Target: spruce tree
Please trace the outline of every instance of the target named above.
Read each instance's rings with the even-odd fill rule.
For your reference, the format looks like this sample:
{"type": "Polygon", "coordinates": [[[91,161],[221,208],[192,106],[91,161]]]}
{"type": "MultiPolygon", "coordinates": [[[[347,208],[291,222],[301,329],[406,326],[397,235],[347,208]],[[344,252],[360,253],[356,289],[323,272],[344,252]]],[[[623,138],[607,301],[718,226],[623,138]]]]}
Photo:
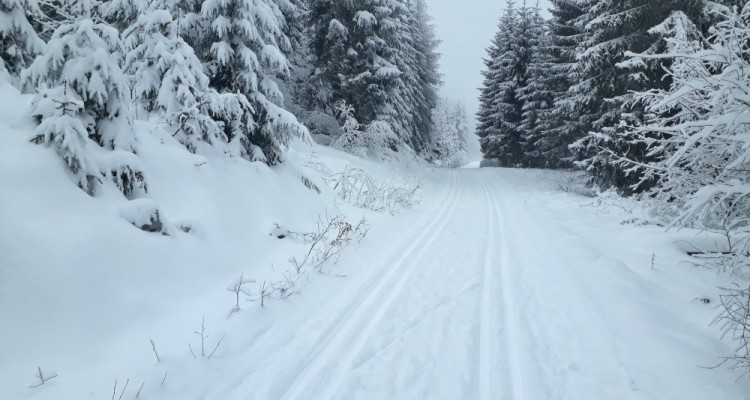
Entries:
{"type": "MultiPolygon", "coordinates": [[[[316,99],[320,109],[335,116],[335,108],[341,103],[351,106],[353,116],[360,124],[367,125],[378,120],[390,119],[394,111],[388,105],[389,99],[393,97],[398,86],[401,73],[394,61],[393,48],[388,45],[394,41],[390,36],[402,27],[389,3],[379,0],[365,0],[361,2],[342,2],[334,0],[312,0],[310,14],[311,51],[316,72],[312,80],[323,87],[316,99]]],[[[395,146],[398,138],[392,137],[390,146],[395,146]]]]}
{"type": "Polygon", "coordinates": [[[439,166],[452,167],[458,167],[463,165],[468,161],[467,144],[469,134],[468,119],[465,108],[461,103],[450,101],[446,99],[440,99],[433,113],[433,139],[426,158],[431,162],[439,166]]]}
{"type": "Polygon", "coordinates": [[[146,184],[136,156],[136,139],[128,106],[131,102],[128,82],[119,66],[122,49],[118,31],[107,24],[93,22],[85,12],[87,4],[83,4],[84,13],[73,22],[60,25],[55,31],[44,52],[21,74],[22,82],[28,90],[33,89],[39,91],[34,100],[34,114],[40,122],[35,142],[55,146],[76,177],[78,185],[92,195],[103,178],[113,181],[121,192],[130,198],[146,192],[146,184]]]}
{"type": "Polygon", "coordinates": [[[659,182],[650,194],[661,203],[660,215],[672,218],[679,225],[726,232],[733,270],[750,267],[750,232],[748,228],[750,208],[750,104],[747,100],[750,71],[747,44],[750,40],[750,3],[737,11],[725,9],[712,17],[719,19],[705,40],[693,19],[682,13],[676,13],[657,29],[667,39],[667,50],[662,54],[633,54],[633,61],[664,60],[671,85],[663,89],[654,89],[635,95],[637,100],[646,105],[647,114],[643,126],[632,127],[629,133],[635,141],[648,149],[649,164],[628,158],[623,167],[639,169],[644,179],[659,182]]]}
{"type": "Polygon", "coordinates": [[[543,21],[535,8],[528,8],[525,1],[520,9],[515,9],[513,1],[509,1],[492,45],[488,51],[488,57],[486,61],[485,81],[480,97],[479,124],[477,130],[485,159],[496,159],[499,165],[509,167],[526,167],[534,165],[534,161],[528,156],[533,155],[538,110],[547,108],[550,101],[540,85],[529,87],[531,68],[540,52],[534,49],[542,47],[544,42],[544,32],[543,21]]]}
{"type": "Polygon", "coordinates": [[[289,0],[286,7],[280,7],[284,18],[283,32],[289,40],[289,46],[286,52],[290,73],[284,76],[277,77],[284,100],[284,106],[304,123],[308,122],[311,107],[308,101],[309,90],[314,90],[308,83],[308,79],[311,74],[310,69],[310,54],[308,49],[306,32],[308,13],[307,0],[289,0]]]}
{"type": "Polygon", "coordinates": [[[220,93],[235,96],[232,102],[232,110],[221,121],[232,152],[248,159],[273,164],[280,162],[285,148],[291,138],[306,135],[306,130],[283,106],[283,96],[276,82],[277,77],[289,74],[289,63],[284,52],[289,50],[290,43],[284,32],[284,14],[279,4],[292,7],[291,3],[274,0],[206,0],[201,3],[200,13],[190,12],[185,19],[194,28],[189,34],[189,42],[198,54],[210,79],[210,86],[220,93]]]}
{"type": "Polygon", "coordinates": [[[441,42],[438,38],[426,2],[422,0],[414,0],[410,6],[411,19],[415,22],[408,25],[412,28],[410,34],[414,41],[415,54],[414,63],[411,67],[416,73],[418,80],[419,102],[413,105],[413,113],[416,117],[415,125],[416,131],[416,143],[413,149],[420,151],[428,147],[433,135],[432,129],[434,125],[432,120],[433,112],[436,108],[439,100],[438,90],[442,83],[439,71],[439,64],[440,54],[436,51],[441,42]]]}
{"type": "Polygon", "coordinates": [[[335,116],[337,109],[352,107],[352,117],[365,127],[376,122],[378,128],[364,132],[374,131],[386,137],[386,146],[396,150],[400,144],[421,152],[430,142],[431,112],[435,105],[439,76],[437,72],[437,42],[432,32],[424,3],[402,0],[365,0],[361,2],[343,2],[328,0],[313,0],[310,5],[310,49],[315,72],[310,81],[316,88],[314,102],[319,111],[335,116]]]}
{"type": "Polygon", "coordinates": [[[477,116],[478,122],[476,133],[480,139],[481,150],[485,159],[498,161],[501,166],[514,166],[519,161],[522,150],[520,144],[521,133],[516,129],[522,118],[522,109],[517,93],[516,57],[514,43],[519,24],[514,2],[509,0],[503,15],[499,21],[498,30],[491,45],[488,49],[485,61],[484,82],[480,92],[480,104],[477,116]]]}
{"type": "Polygon", "coordinates": [[[577,81],[575,73],[577,49],[584,37],[584,29],[578,26],[578,21],[585,13],[580,0],[552,0],[550,11],[552,18],[548,23],[549,31],[546,45],[539,47],[537,51],[542,53],[537,56],[539,61],[532,66],[534,85],[540,85],[552,100],[551,106],[538,111],[538,138],[535,142],[537,154],[541,157],[543,166],[550,168],[564,168],[571,167],[574,160],[569,146],[586,133],[582,119],[577,116],[577,109],[574,105],[577,98],[568,91],[577,81]]]}
{"type": "Polygon", "coordinates": [[[642,145],[632,144],[626,126],[639,125],[643,120],[643,107],[631,101],[633,93],[669,85],[668,81],[662,80],[663,72],[661,64],[650,62],[625,62],[625,55],[627,51],[655,54],[663,52],[664,42],[660,34],[650,29],[660,24],[676,11],[682,11],[687,15],[698,15],[702,12],[703,2],[699,0],[672,0],[666,1],[632,0],[625,1],[603,0],[589,4],[587,15],[579,19],[579,25],[587,30],[588,36],[579,49],[578,73],[580,81],[571,89],[576,97],[577,109],[581,110],[581,117],[589,132],[585,137],[575,142],[573,147],[581,161],[577,164],[587,170],[593,184],[602,187],[614,187],[626,194],[645,190],[654,183],[643,181],[639,175],[623,169],[617,161],[619,156],[648,163],[648,153],[642,145]]]}
{"type": "Polygon", "coordinates": [[[150,3],[137,19],[123,34],[127,52],[125,59],[125,70],[133,79],[133,92],[138,104],[146,113],[155,113],[167,122],[170,133],[190,151],[195,152],[207,145],[222,153],[227,142],[222,123],[214,119],[225,111],[225,106],[222,102],[223,97],[208,87],[209,79],[203,71],[203,67],[193,50],[181,37],[179,22],[175,19],[179,11],[176,2],[171,0],[159,0],[150,3]]]}
{"type": "Polygon", "coordinates": [[[556,82],[550,81],[551,77],[549,73],[554,64],[551,40],[547,30],[547,23],[541,16],[541,11],[538,6],[526,9],[524,19],[526,28],[521,32],[528,41],[524,50],[528,53],[528,64],[525,71],[525,80],[524,85],[519,92],[519,98],[523,103],[523,117],[520,128],[524,136],[525,152],[523,166],[539,168],[556,165],[556,160],[547,159],[549,142],[545,136],[544,130],[545,124],[544,120],[552,109],[554,102],[554,86],[556,82]]]}

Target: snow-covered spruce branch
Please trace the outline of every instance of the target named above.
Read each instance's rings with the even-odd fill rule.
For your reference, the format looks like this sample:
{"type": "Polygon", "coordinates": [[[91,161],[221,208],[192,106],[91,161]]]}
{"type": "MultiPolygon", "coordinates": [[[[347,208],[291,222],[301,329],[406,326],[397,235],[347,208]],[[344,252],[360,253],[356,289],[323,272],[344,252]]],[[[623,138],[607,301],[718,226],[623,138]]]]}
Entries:
{"type": "MultiPolygon", "coordinates": [[[[645,163],[620,157],[621,162],[629,164],[632,169],[642,172],[643,179],[658,182],[651,195],[660,203],[660,214],[672,216],[672,225],[682,227],[693,227],[719,233],[726,239],[726,248],[717,252],[716,265],[734,272],[744,272],[750,268],[750,173],[750,109],[750,63],[747,59],[744,44],[750,40],[750,30],[746,23],[750,17],[750,3],[741,10],[718,15],[719,21],[711,31],[711,36],[705,39],[684,34],[685,26],[691,22],[685,17],[668,37],[670,51],[659,57],[670,60],[666,73],[673,83],[667,90],[652,90],[634,95],[634,100],[646,104],[647,115],[643,125],[630,128],[634,144],[644,145],[652,162],[645,163]]],[[[634,59],[654,56],[629,54],[634,59]]]]}
{"type": "Polygon", "coordinates": [[[354,241],[360,242],[367,234],[369,230],[369,225],[364,217],[355,224],[350,223],[344,215],[330,216],[326,214],[318,218],[315,231],[304,233],[291,233],[303,239],[310,247],[304,256],[299,260],[294,256],[290,261],[298,275],[307,268],[311,268],[322,274],[326,265],[330,266],[338,263],[342,252],[354,241]]]}

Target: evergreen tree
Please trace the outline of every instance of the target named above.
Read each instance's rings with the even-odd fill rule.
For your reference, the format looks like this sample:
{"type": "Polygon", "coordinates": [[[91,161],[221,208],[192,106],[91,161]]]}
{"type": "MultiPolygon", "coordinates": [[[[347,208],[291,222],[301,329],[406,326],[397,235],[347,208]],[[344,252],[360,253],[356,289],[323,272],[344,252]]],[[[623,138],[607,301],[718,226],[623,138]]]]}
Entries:
{"type": "Polygon", "coordinates": [[[410,34],[414,42],[414,57],[412,65],[403,67],[413,70],[417,76],[418,92],[411,114],[415,116],[415,126],[416,134],[413,147],[416,152],[428,147],[431,141],[433,125],[432,117],[439,100],[438,89],[442,83],[439,71],[439,64],[440,54],[436,51],[441,42],[437,37],[427,5],[424,0],[414,0],[410,6],[411,19],[415,22],[407,24],[412,28],[410,34]]]}
{"type": "Polygon", "coordinates": [[[35,131],[35,135],[31,142],[38,144],[46,144],[53,147],[66,164],[73,176],[74,182],[82,189],[93,196],[99,178],[102,174],[99,168],[92,160],[90,142],[87,130],[79,116],[84,108],[84,104],[80,97],[73,94],[63,85],[47,91],[43,97],[36,99],[34,113],[39,116],[44,116],[35,131]]]}
{"type": "Polygon", "coordinates": [[[29,21],[28,17],[41,17],[41,11],[38,7],[36,0],[0,0],[0,18],[3,22],[0,26],[0,68],[4,67],[12,76],[18,76],[22,70],[33,60],[34,56],[40,53],[44,44],[38,36],[29,21]]]}
{"type": "MultiPolygon", "coordinates": [[[[378,120],[387,120],[394,111],[388,105],[389,99],[395,96],[395,91],[399,83],[401,72],[394,63],[393,50],[387,43],[395,41],[388,37],[401,28],[390,2],[382,0],[366,0],[359,2],[342,2],[334,0],[311,0],[310,21],[311,50],[315,72],[312,80],[323,88],[315,98],[319,108],[329,114],[335,115],[335,107],[341,103],[351,106],[354,118],[360,123],[366,126],[378,120]]],[[[392,136],[389,146],[394,147],[398,139],[392,136]]]]}
{"type": "Polygon", "coordinates": [[[153,6],[157,4],[162,6],[171,8],[173,2],[166,2],[159,0],[152,2],[145,0],[106,0],[101,2],[100,11],[104,19],[111,25],[121,32],[125,31],[134,24],[139,17],[145,13],[152,11],[159,8],[153,6]]]}
{"type": "Polygon", "coordinates": [[[216,150],[223,151],[226,140],[222,124],[213,118],[222,114],[226,106],[222,100],[227,96],[222,96],[208,87],[209,79],[203,71],[203,67],[193,50],[179,35],[180,27],[174,16],[178,12],[175,2],[171,0],[159,0],[150,3],[145,9],[141,9],[141,15],[123,34],[127,52],[125,59],[125,71],[133,77],[133,93],[142,108],[149,113],[155,112],[169,124],[174,137],[194,153],[207,144],[216,150]]]}
{"type": "Polygon", "coordinates": [[[503,15],[500,20],[497,32],[490,47],[486,50],[488,54],[485,60],[484,82],[480,92],[480,104],[477,117],[478,121],[476,133],[480,138],[480,146],[485,159],[492,160],[498,160],[502,166],[514,166],[520,161],[522,150],[520,145],[521,135],[517,128],[522,119],[522,106],[517,96],[518,81],[516,57],[514,44],[518,30],[519,23],[516,9],[513,1],[509,0],[503,15]]]}
{"type": "Polygon", "coordinates": [[[630,133],[636,142],[647,148],[651,160],[648,164],[629,159],[624,166],[640,170],[645,178],[660,183],[651,193],[663,204],[662,215],[674,217],[676,224],[726,232],[734,247],[730,251],[735,268],[750,267],[750,232],[748,228],[750,208],[750,104],[748,100],[750,76],[750,59],[747,53],[747,44],[750,40],[750,3],[737,12],[725,10],[718,14],[719,20],[707,41],[703,39],[693,19],[682,13],[676,13],[658,29],[667,39],[667,51],[663,55],[640,54],[634,56],[633,61],[646,60],[669,61],[667,71],[671,84],[668,88],[651,90],[636,95],[636,99],[647,105],[647,117],[644,126],[630,128],[630,133]]]}
{"type": "Polygon", "coordinates": [[[523,51],[528,52],[528,63],[525,73],[525,85],[519,90],[519,99],[523,102],[522,117],[520,128],[524,136],[525,155],[523,165],[530,167],[547,167],[556,165],[559,161],[546,159],[550,144],[544,133],[545,124],[544,120],[552,109],[554,102],[554,87],[557,82],[551,82],[549,72],[553,68],[554,62],[551,40],[548,34],[546,21],[542,17],[538,5],[534,8],[525,10],[524,22],[525,28],[524,37],[528,40],[523,51]]]}
{"type": "Polygon", "coordinates": [[[424,144],[429,143],[430,115],[432,107],[428,105],[424,89],[426,85],[420,70],[420,63],[424,55],[419,47],[419,23],[414,12],[406,1],[399,0],[387,2],[391,8],[390,17],[395,25],[391,26],[382,25],[388,21],[376,21],[376,29],[383,39],[388,59],[399,72],[394,78],[392,90],[380,108],[378,119],[389,123],[393,129],[401,144],[404,144],[418,152],[424,148],[424,144]]]}
{"type": "Polygon", "coordinates": [[[547,61],[535,58],[543,55],[541,50],[545,45],[544,23],[538,9],[527,7],[525,1],[520,9],[515,9],[513,1],[509,1],[492,45],[488,50],[488,57],[486,61],[485,81],[480,96],[479,124],[477,130],[485,159],[497,159],[500,165],[510,167],[534,165],[536,135],[538,122],[538,113],[550,106],[552,100],[544,87],[540,83],[529,80],[535,72],[542,73],[541,68],[547,61]],[[534,69],[535,63],[541,67],[534,69]]]}
{"type": "MultiPolygon", "coordinates": [[[[62,25],[76,22],[79,17],[84,15],[97,22],[102,20],[104,13],[101,11],[108,9],[108,4],[117,0],[36,0],[40,12],[30,14],[30,22],[39,37],[45,42],[49,41],[52,37],[53,33],[62,25]]],[[[134,0],[132,1],[139,2],[144,0],[134,0]]]]}
{"type": "Polygon", "coordinates": [[[591,132],[574,143],[573,148],[581,159],[578,165],[586,169],[591,177],[591,182],[601,187],[615,187],[625,194],[646,189],[654,183],[644,181],[636,174],[625,170],[615,161],[621,156],[648,163],[648,154],[642,145],[632,144],[625,125],[640,125],[643,119],[643,107],[631,101],[633,93],[669,85],[668,81],[662,81],[663,72],[661,64],[650,62],[625,62],[625,52],[630,51],[641,53],[658,54],[664,50],[664,42],[660,34],[650,29],[664,22],[674,11],[683,11],[687,15],[701,15],[704,3],[699,0],[676,0],[662,1],[638,0],[604,0],[591,3],[586,16],[580,19],[579,25],[587,30],[588,36],[579,49],[578,83],[571,89],[583,123],[591,132]]]}
{"type": "Polygon", "coordinates": [[[434,126],[433,129],[433,138],[427,158],[429,161],[441,166],[452,167],[458,167],[464,165],[468,160],[467,144],[469,133],[468,119],[464,105],[444,99],[440,99],[433,115],[434,126]]]}
{"type": "Polygon", "coordinates": [[[275,164],[281,161],[283,150],[292,137],[306,135],[306,131],[293,115],[283,108],[283,96],[276,82],[276,76],[286,76],[289,72],[289,64],[284,52],[290,48],[289,38],[284,34],[284,14],[279,4],[293,8],[293,3],[279,0],[206,0],[201,3],[200,15],[193,11],[186,16],[186,24],[192,28],[188,35],[191,45],[198,54],[210,79],[210,85],[220,93],[234,95],[233,107],[221,118],[227,139],[233,152],[249,159],[275,164]]]}
{"type": "Polygon", "coordinates": [[[41,124],[34,142],[54,145],[74,174],[80,187],[93,195],[101,176],[111,180],[127,196],[132,197],[146,191],[146,184],[135,154],[136,140],[128,108],[130,102],[128,82],[120,68],[118,56],[122,51],[118,32],[110,26],[94,22],[84,14],[74,22],[63,24],[56,29],[44,52],[22,74],[22,82],[26,88],[38,90],[34,103],[34,114],[41,124]]]}
{"type": "Polygon", "coordinates": [[[552,18],[549,24],[549,36],[547,44],[538,48],[538,60],[543,60],[532,65],[534,85],[540,85],[552,100],[551,107],[539,110],[538,119],[538,138],[535,142],[537,152],[542,159],[544,167],[555,168],[564,168],[572,166],[573,158],[569,146],[586,133],[582,119],[577,116],[577,109],[574,105],[577,98],[568,91],[577,81],[575,73],[577,49],[584,37],[584,29],[578,26],[585,12],[581,0],[552,0],[550,11],[552,18]]]}
{"type": "Polygon", "coordinates": [[[290,73],[284,76],[277,77],[284,100],[285,108],[298,117],[301,122],[307,122],[311,108],[307,100],[309,96],[308,90],[313,90],[312,86],[308,84],[308,79],[311,74],[310,69],[310,55],[307,43],[306,31],[308,12],[306,0],[289,0],[288,7],[281,8],[284,19],[283,32],[289,40],[289,48],[286,54],[288,60],[290,73]]]}
{"type": "Polygon", "coordinates": [[[316,89],[314,102],[317,109],[330,115],[337,115],[336,110],[343,104],[351,108],[352,117],[364,126],[377,123],[377,133],[385,135],[387,146],[395,150],[400,143],[420,152],[430,142],[431,112],[435,105],[439,80],[437,65],[436,40],[423,2],[400,0],[366,0],[359,2],[344,2],[329,0],[312,0],[310,6],[310,49],[315,72],[310,80],[316,89]]]}

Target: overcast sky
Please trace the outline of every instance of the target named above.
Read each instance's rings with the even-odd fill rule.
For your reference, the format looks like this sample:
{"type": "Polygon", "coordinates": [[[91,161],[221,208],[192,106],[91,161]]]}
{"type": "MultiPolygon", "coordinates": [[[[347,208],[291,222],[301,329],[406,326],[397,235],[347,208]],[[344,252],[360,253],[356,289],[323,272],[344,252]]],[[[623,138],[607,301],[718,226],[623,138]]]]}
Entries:
{"type": "MultiPolygon", "coordinates": [[[[478,108],[478,89],[482,83],[481,71],[484,67],[483,58],[486,53],[485,49],[489,46],[497,28],[497,24],[505,5],[505,0],[427,0],[437,27],[438,34],[443,42],[440,49],[442,56],[441,61],[444,84],[442,96],[463,101],[472,120],[478,108]]],[[[545,9],[549,6],[546,0],[540,0],[541,7],[545,9]]]]}

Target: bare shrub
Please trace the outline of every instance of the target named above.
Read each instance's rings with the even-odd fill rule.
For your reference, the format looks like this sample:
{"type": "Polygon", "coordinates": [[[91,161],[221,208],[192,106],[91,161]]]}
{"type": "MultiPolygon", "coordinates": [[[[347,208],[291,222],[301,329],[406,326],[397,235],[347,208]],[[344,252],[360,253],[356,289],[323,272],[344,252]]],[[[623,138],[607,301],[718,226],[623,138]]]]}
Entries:
{"type": "MultiPolygon", "coordinates": [[[[200,350],[200,354],[202,358],[209,359],[213,356],[219,347],[226,335],[223,335],[218,341],[210,353],[207,352],[206,345],[206,341],[211,336],[207,334],[205,326],[205,314],[202,318],[202,323],[200,331],[194,331],[194,334],[200,337],[200,350]]],[[[196,359],[198,358],[196,354],[192,349],[192,345],[189,341],[189,349],[194,358],[196,359]]]]}
{"type": "Polygon", "coordinates": [[[288,271],[281,274],[283,279],[275,283],[274,286],[278,292],[279,298],[285,299],[294,295],[300,294],[300,289],[296,286],[301,277],[303,276],[304,272],[295,274],[291,271],[288,271]]]}
{"type": "Polygon", "coordinates": [[[369,225],[364,217],[356,224],[350,223],[343,214],[332,217],[327,214],[318,218],[316,231],[301,234],[294,233],[305,241],[310,246],[306,254],[299,260],[295,257],[290,260],[297,274],[301,274],[307,266],[321,273],[325,271],[323,267],[337,264],[344,249],[354,241],[360,242],[366,235],[369,230],[369,225]]]}
{"type": "Polygon", "coordinates": [[[386,212],[393,215],[420,202],[420,182],[406,182],[398,183],[394,181],[382,182],[372,178],[364,169],[347,166],[343,171],[336,173],[332,172],[325,164],[317,161],[313,157],[305,164],[310,168],[321,174],[324,180],[336,193],[341,199],[356,206],[378,212],[386,212]]]}
{"type": "Polygon", "coordinates": [[[719,296],[721,313],[713,322],[714,325],[718,325],[722,331],[722,338],[728,338],[736,344],[734,354],[727,356],[721,364],[728,364],[730,368],[740,371],[744,374],[750,373],[750,288],[744,288],[735,284],[735,287],[721,288],[722,294],[719,296]]]}
{"type": "Polygon", "coordinates": [[[254,283],[255,281],[251,279],[245,279],[242,273],[238,280],[231,284],[231,286],[227,288],[227,291],[233,292],[235,296],[235,304],[234,308],[230,312],[230,316],[235,313],[240,311],[240,294],[251,295],[251,292],[244,286],[250,283],[254,283]]]}
{"type": "Polygon", "coordinates": [[[287,271],[282,274],[282,279],[278,281],[265,280],[261,283],[260,283],[256,292],[244,291],[241,292],[248,296],[250,301],[256,301],[260,303],[261,307],[265,307],[267,301],[273,299],[286,299],[296,294],[300,294],[300,290],[297,285],[304,273],[305,272],[287,271]]]}
{"type": "Polygon", "coordinates": [[[57,377],[59,375],[55,374],[54,374],[50,376],[45,376],[41,369],[41,367],[38,367],[38,371],[36,377],[39,381],[37,384],[29,386],[29,388],[35,388],[39,387],[43,385],[48,381],[57,377]]]}
{"type": "Polygon", "coordinates": [[[161,362],[160,357],[156,348],[156,345],[154,340],[153,339],[149,339],[151,344],[153,353],[154,353],[157,360],[157,362],[161,362]]]}
{"type": "Polygon", "coordinates": [[[374,179],[365,171],[359,168],[347,167],[341,172],[330,175],[326,179],[340,198],[359,207],[378,212],[385,212],[394,215],[407,208],[419,203],[420,186],[419,182],[398,184],[392,181],[388,182],[380,182],[374,179]]]}

